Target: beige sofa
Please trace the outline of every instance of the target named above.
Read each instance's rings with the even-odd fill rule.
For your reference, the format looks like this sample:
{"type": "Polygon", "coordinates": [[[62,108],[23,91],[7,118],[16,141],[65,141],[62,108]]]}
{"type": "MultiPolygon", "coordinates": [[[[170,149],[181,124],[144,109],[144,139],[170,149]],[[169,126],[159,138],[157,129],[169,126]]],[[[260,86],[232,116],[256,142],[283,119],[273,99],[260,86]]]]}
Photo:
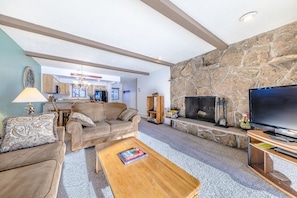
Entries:
{"type": "Polygon", "coordinates": [[[94,146],[98,144],[105,144],[112,141],[134,136],[137,136],[138,132],[138,124],[141,119],[136,110],[128,108],[124,103],[120,103],[116,102],[105,103],[77,102],[72,105],[71,109],[71,113],[68,121],[66,127],[66,131],[71,134],[71,150],[73,151],[88,147],[94,146]]]}
{"type": "Polygon", "coordinates": [[[64,135],[65,131],[63,127],[56,128],[57,115],[44,114],[42,115],[30,116],[14,117],[6,118],[3,122],[3,127],[0,150],[1,151],[0,158],[0,197],[11,198],[19,197],[26,198],[45,198],[53,198],[57,196],[58,189],[66,147],[64,141],[64,135]]]}

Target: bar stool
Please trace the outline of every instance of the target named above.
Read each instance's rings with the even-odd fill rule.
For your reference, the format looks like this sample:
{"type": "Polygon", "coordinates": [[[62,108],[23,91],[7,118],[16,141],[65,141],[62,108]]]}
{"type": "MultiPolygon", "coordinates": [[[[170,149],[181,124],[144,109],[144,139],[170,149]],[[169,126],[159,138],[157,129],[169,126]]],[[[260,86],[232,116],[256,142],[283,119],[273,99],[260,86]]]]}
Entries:
{"type": "Polygon", "coordinates": [[[65,126],[68,120],[68,118],[71,112],[71,109],[62,109],[58,108],[56,104],[54,103],[56,102],[52,102],[53,105],[55,110],[58,114],[58,126],[65,126]]]}

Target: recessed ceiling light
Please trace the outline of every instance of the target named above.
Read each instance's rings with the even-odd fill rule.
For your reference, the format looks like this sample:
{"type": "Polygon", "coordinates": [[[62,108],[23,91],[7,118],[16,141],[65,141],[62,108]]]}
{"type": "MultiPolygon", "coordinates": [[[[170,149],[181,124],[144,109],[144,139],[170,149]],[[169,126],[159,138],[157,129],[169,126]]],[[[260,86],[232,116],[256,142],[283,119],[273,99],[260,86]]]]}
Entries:
{"type": "Polygon", "coordinates": [[[254,17],[257,13],[257,11],[252,11],[250,12],[249,12],[243,15],[239,18],[240,21],[244,21],[245,22],[251,20],[253,17],[254,19],[254,17]]]}

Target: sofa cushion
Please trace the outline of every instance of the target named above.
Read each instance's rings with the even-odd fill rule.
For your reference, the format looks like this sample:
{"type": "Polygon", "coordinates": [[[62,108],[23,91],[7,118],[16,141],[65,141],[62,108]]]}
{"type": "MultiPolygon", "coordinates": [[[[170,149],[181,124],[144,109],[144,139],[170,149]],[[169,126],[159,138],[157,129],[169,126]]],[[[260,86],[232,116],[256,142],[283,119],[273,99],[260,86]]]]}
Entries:
{"type": "Polygon", "coordinates": [[[76,112],[72,112],[69,117],[70,120],[73,120],[79,122],[84,126],[96,126],[92,120],[88,117],[81,113],[76,112]]]}
{"type": "Polygon", "coordinates": [[[111,133],[115,133],[124,132],[122,133],[129,131],[133,131],[133,126],[132,122],[128,121],[115,120],[111,120],[106,122],[110,124],[110,133],[113,134],[111,133]]]}
{"type": "Polygon", "coordinates": [[[126,104],[122,103],[115,102],[111,102],[109,103],[104,103],[104,110],[106,118],[106,120],[116,120],[121,113],[127,108],[126,104]]]}
{"type": "Polygon", "coordinates": [[[104,104],[102,103],[81,102],[80,102],[77,102],[73,104],[71,108],[72,112],[77,112],[83,114],[88,117],[94,122],[100,122],[105,120],[104,108],[104,104]]]}
{"type": "Polygon", "coordinates": [[[2,153],[0,155],[0,172],[6,170],[20,167],[25,166],[32,164],[41,162],[54,159],[62,163],[64,159],[64,156],[66,148],[65,144],[61,141],[57,141],[59,142],[56,142],[39,146],[25,149],[22,149],[10,152],[2,153]]]}
{"type": "Polygon", "coordinates": [[[120,120],[127,121],[131,119],[131,118],[137,114],[137,110],[135,109],[129,108],[125,110],[119,115],[118,119],[119,118],[120,120]]]}
{"type": "Polygon", "coordinates": [[[47,114],[33,115],[13,117],[8,117],[3,120],[3,131],[2,135],[0,148],[0,152],[14,151],[15,150],[31,147],[40,145],[50,143],[57,141],[57,137],[58,137],[56,129],[57,121],[57,117],[58,117],[57,113],[49,113],[47,114]]]}
{"type": "Polygon", "coordinates": [[[49,197],[56,197],[57,192],[59,184],[60,177],[60,173],[62,168],[62,164],[54,160],[47,161],[22,167],[0,172],[0,178],[6,178],[0,180],[0,197],[30,197],[34,198],[49,197]]]}
{"type": "Polygon", "coordinates": [[[94,127],[84,127],[83,130],[82,136],[83,141],[90,140],[92,140],[98,138],[104,137],[110,134],[110,125],[104,122],[95,122],[96,126],[94,127]]]}

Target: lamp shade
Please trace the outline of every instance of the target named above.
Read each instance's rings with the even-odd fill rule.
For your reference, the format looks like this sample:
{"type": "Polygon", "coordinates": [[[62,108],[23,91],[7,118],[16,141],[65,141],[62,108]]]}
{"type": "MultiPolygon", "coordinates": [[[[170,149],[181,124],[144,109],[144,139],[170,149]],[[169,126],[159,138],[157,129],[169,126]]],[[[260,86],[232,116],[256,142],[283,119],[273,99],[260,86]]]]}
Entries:
{"type": "Polygon", "coordinates": [[[13,103],[17,103],[34,102],[44,102],[48,101],[38,90],[37,88],[31,87],[27,87],[11,102],[13,103]]]}

